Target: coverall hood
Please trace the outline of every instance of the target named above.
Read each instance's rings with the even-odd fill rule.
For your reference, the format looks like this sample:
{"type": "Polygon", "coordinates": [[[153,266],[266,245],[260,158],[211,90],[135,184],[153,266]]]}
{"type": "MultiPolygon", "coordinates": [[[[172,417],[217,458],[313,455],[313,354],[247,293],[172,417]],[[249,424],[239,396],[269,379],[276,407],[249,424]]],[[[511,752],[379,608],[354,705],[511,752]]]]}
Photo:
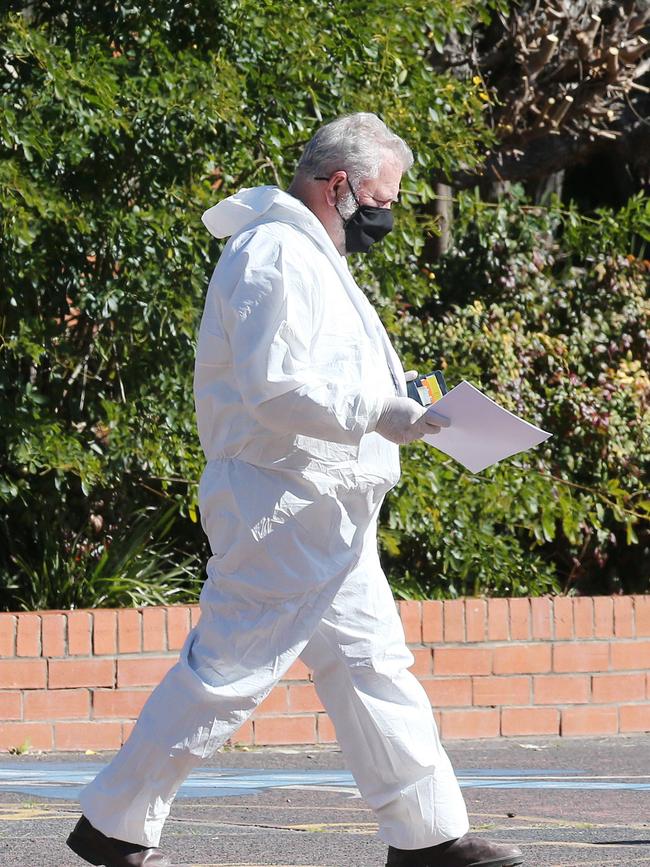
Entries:
{"type": "Polygon", "coordinates": [[[279,220],[307,227],[322,228],[320,222],[301,201],[275,186],[262,186],[253,188],[246,188],[227,198],[205,211],[202,216],[202,221],[212,235],[218,238],[224,238],[238,233],[248,226],[267,220],[279,220]]]}

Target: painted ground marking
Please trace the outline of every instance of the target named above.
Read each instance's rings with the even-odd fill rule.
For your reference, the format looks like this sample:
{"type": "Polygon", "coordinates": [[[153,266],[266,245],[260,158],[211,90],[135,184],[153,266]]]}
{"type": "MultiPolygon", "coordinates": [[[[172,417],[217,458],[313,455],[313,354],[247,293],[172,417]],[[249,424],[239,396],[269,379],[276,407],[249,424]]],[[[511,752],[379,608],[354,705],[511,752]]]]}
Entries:
{"type": "MultiPolygon", "coordinates": [[[[179,798],[218,798],[259,794],[269,789],[321,791],[331,793],[339,793],[358,798],[359,793],[351,774],[344,770],[284,770],[205,768],[191,773],[179,791],[179,798]]],[[[584,774],[573,769],[529,770],[503,769],[458,770],[457,775],[462,789],[519,789],[629,791],[650,791],[650,775],[608,776],[584,774]]],[[[48,762],[9,764],[0,767],[0,790],[44,797],[76,800],[82,788],[94,778],[104,765],[99,763],[76,764],[48,762]]]]}

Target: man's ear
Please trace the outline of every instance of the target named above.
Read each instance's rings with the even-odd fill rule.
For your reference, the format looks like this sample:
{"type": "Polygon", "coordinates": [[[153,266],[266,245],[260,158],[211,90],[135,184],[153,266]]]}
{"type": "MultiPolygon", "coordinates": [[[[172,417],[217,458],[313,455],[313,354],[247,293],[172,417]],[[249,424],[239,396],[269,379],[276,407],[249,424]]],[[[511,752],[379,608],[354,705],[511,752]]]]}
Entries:
{"type": "Polygon", "coordinates": [[[327,184],[326,191],[326,197],[327,201],[330,206],[335,206],[339,198],[341,185],[346,184],[347,174],[344,170],[340,170],[332,174],[327,184]]]}

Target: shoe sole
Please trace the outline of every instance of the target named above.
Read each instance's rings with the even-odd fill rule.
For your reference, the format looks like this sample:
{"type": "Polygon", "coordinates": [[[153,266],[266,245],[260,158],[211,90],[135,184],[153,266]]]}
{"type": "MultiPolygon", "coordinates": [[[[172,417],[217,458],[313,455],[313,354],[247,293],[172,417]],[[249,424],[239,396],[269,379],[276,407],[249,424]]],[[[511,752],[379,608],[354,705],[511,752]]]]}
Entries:
{"type": "MultiPolygon", "coordinates": [[[[512,858],[508,859],[499,858],[497,859],[483,860],[479,862],[472,862],[466,867],[515,867],[524,863],[524,856],[514,856],[514,861],[512,858]]],[[[426,862],[431,867],[435,867],[434,862],[426,862]]],[[[390,867],[387,863],[385,867],[390,867]]]]}
{"type": "Polygon", "coordinates": [[[96,867],[111,867],[105,860],[97,860],[97,856],[90,852],[88,842],[84,838],[79,835],[75,835],[73,831],[68,837],[65,844],[78,856],[96,867]]]}
{"type": "MultiPolygon", "coordinates": [[[[524,863],[524,856],[514,856],[514,860],[499,858],[500,859],[483,860],[479,862],[472,862],[466,867],[515,867],[524,863]]],[[[434,862],[427,862],[431,867],[435,867],[434,862]]],[[[387,863],[385,867],[391,867],[387,863]]]]}
{"type": "Polygon", "coordinates": [[[517,860],[513,860],[509,859],[505,860],[503,858],[497,859],[493,859],[486,861],[474,862],[468,867],[516,867],[519,865],[523,864],[524,859],[517,856],[517,860]]]}

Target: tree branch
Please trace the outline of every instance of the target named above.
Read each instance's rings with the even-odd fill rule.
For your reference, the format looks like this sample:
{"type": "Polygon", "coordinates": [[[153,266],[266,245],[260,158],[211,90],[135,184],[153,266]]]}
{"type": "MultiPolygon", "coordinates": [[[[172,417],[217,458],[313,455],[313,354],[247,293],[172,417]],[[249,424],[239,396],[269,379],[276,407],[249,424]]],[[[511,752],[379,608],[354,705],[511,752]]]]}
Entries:
{"type": "MultiPolygon", "coordinates": [[[[482,171],[470,172],[459,171],[449,179],[437,174],[432,180],[451,184],[456,189],[465,189],[484,182],[514,182],[541,178],[584,161],[604,149],[611,149],[613,141],[587,134],[577,137],[566,132],[555,135],[551,134],[529,141],[525,151],[515,148],[498,151],[489,156],[482,171]]],[[[650,155],[650,128],[643,119],[636,119],[625,128],[617,127],[612,131],[620,136],[615,146],[625,160],[637,158],[643,154],[650,155]]]]}

